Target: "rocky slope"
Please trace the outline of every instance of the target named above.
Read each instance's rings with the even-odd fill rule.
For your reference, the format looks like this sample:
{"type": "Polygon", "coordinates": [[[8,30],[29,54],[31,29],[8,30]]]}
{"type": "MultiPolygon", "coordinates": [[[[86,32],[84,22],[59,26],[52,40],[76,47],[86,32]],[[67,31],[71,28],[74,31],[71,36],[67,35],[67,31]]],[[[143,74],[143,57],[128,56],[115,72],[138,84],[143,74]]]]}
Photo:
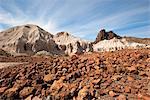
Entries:
{"type": "Polygon", "coordinates": [[[54,37],[55,38],[53,38],[56,43],[58,44],[61,49],[65,51],[66,54],[80,54],[84,52],[87,52],[92,51],[92,44],[88,41],[75,37],[70,34],[66,32],[59,32],[61,33],[57,33],[54,37]]]}
{"type": "Polygon", "coordinates": [[[53,35],[47,32],[41,28],[35,25],[31,25],[30,24],[26,25],[14,27],[2,32],[0,32],[0,48],[4,49],[4,50],[16,53],[25,53],[30,54],[43,50],[48,51],[55,54],[59,53],[56,47],[57,47],[57,45],[53,40],[53,35]]]}
{"type": "Polygon", "coordinates": [[[68,55],[75,54],[79,54],[85,52],[92,51],[92,47],[91,43],[85,40],[80,39],[73,36],[66,32],[61,32],[55,35],[53,35],[44,30],[38,26],[29,24],[27,25],[26,25],[14,27],[2,32],[0,32],[0,48],[6,51],[8,51],[12,53],[19,53],[34,54],[40,51],[46,51],[51,53],[52,54],[62,55],[66,54],[68,55]]]}
{"type": "Polygon", "coordinates": [[[105,52],[80,55],[73,56],[69,57],[59,57],[55,58],[43,57],[10,57],[2,58],[2,60],[0,56],[0,61],[6,62],[11,61],[18,61],[29,62],[29,64],[23,65],[16,65],[15,67],[11,67],[0,69],[0,99],[13,99],[40,100],[44,99],[53,100],[108,100],[149,100],[150,98],[150,49],[126,50],[127,49],[113,52],[105,52]]]}

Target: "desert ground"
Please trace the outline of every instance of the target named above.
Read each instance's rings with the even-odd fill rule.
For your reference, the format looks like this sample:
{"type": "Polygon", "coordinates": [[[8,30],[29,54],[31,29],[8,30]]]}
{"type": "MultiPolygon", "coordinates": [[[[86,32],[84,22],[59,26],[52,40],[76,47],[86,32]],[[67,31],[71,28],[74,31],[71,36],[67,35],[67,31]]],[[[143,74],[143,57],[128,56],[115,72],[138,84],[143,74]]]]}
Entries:
{"type": "Polygon", "coordinates": [[[63,56],[58,57],[46,56],[0,56],[0,99],[12,99],[41,100],[45,99],[49,100],[53,99],[54,100],[84,100],[82,99],[89,100],[115,100],[113,99],[122,100],[150,100],[150,49],[133,49],[129,50],[125,48],[124,50],[96,53],[98,52],[87,53],[79,55],[67,56],[63,57],[63,56]]]}

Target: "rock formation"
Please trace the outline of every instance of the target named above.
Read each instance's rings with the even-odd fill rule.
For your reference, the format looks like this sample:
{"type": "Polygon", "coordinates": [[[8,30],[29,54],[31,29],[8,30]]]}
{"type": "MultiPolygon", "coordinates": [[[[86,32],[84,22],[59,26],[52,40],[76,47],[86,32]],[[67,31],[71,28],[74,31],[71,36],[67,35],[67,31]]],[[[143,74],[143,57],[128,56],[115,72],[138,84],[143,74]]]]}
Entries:
{"type": "Polygon", "coordinates": [[[27,24],[29,25],[26,25],[14,27],[2,32],[0,32],[0,48],[5,49],[3,50],[10,51],[16,53],[23,53],[32,54],[37,52],[40,51],[44,50],[50,52],[54,54],[56,54],[60,52],[61,51],[57,50],[57,45],[52,38],[53,38],[53,35],[47,32],[41,28],[35,25],[27,24]]]}
{"type": "Polygon", "coordinates": [[[98,43],[100,41],[105,40],[109,40],[114,38],[114,37],[118,39],[122,38],[121,37],[113,32],[113,31],[106,32],[105,29],[102,29],[98,34],[95,41],[94,40],[94,44],[98,43]]]}
{"type": "Polygon", "coordinates": [[[2,32],[0,32],[0,49],[2,49],[9,52],[14,55],[14,54],[18,53],[25,54],[36,54],[36,53],[41,51],[48,52],[53,55],[66,55],[79,54],[92,51],[111,51],[123,49],[128,48],[141,48],[150,47],[149,40],[150,39],[143,40],[142,38],[142,42],[139,42],[141,39],[133,39],[122,37],[121,37],[113,32],[112,31],[106,32],[105,29],[102,29],[98,34],[95,41],[93,42],[81,39],[73,36],[67,32],[60,32],[55,35],[53,35],[50,33],[35,25],[28,24],[26,25],[18,26],[14,27],[2,32]],[[140,44],[142,43],[146,43],[147,44],[140,44]]]}
{"type": "Polygon", "coordinates": [[[99,43],[93,44],[93,47],[94,51],[112,51],[124,49],[131,49],[144,48],[148,46],[146,44],[142,44],[133,42],[128,42],[125,38],[119,39],[114,38],[110,40],[105,40],[97,42],[99,43]]]}
{"type": "Polygon", "coordinates": [[[65,51],[65,54],[80,54],[80,53],[92,51],[92,46],[90,42],[85,40],[83,40],[79,38],[75,37],[70,34],[66,32],[60,32],[56,34],[53,39],[54,39],[54,40],[58,45],[60,49],[65,51]]]}

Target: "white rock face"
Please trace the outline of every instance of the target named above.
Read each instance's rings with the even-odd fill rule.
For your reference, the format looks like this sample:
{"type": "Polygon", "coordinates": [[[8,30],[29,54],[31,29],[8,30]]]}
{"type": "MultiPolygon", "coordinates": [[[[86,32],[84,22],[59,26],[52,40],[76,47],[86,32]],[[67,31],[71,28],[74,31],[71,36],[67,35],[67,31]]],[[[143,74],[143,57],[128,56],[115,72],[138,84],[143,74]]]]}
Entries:
{"type": "Polygon", "coordinates": [[[147,47],[147,45],[133,42],[127,42],[126,39],[122,38],[124,39],[118,39],[114,38],[110,40],[104,40],[97,43],[93,45],[94,52],[95,51],[112,51],[124,49],[126,48],[131,49],[143,48],[147,47]]]}
{"type": "Polygon", "coordinates": [[[56,34],[53,39],[54,39],[54,41],[59,45],[59,49],[60,48],[67,54],[75,54],[75,53],[79,54],[85,52],[92,51],[92,46],[90,42],[86,40],[83,40],[79,38],[73,36],[66,32],[61,32],[57,34],[56,34]]]}
{"type": "Polygon", "coordinates": [[[22,25],[24,26],[20,26],[14,27],[2,32],[0,32],[0,48],[5,49],[3,50],[19,53],[26,53],[30,54],[43,50],[54,53],[58,53],[58,50],[56,48],[57,44],[53,41],[53,35],[45,31],[39,27],[35,25],[22,25]]]}

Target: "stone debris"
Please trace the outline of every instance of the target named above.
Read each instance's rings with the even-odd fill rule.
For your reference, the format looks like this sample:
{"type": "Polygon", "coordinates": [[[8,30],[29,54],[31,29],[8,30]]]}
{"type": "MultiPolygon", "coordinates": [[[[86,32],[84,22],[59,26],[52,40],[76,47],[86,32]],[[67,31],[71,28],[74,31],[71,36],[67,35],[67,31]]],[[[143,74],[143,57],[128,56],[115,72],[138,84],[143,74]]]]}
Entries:
{"type": "Polygon", "coordinates": [[[23,56],[13,57],[14,56],[6,57],[0,57],[0,61],[7,62],[9,61],[14,62],[20,62],[18,61],[29,62],[24,65],[17,65],[13,67],[9,67],[0,69],[0,99],[9,99],[42,100],[102,100],[135,100],[139,99],[144,100],[150,100],[150,74],[149,76],[150,70],[150,66],[149,62],[150,56],[150,49],[135,49],[133,50],[124,50],[112,52],[93,53],[89,54],[78,55],[74,55],[70,57],[47,57],[42,56],[42,57],[35,56],[31,57],[27,56],[23,56]]]}

